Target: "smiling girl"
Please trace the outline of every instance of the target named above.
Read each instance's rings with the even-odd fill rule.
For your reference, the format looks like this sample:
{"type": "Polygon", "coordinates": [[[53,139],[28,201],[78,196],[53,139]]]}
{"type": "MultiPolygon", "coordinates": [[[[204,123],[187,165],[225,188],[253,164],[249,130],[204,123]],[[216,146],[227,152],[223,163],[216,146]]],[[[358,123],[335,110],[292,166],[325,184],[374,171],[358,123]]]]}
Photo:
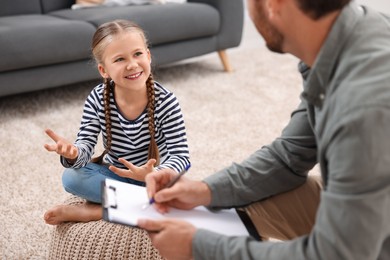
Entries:
{"type": "Polygon", "coordinates": [[[101,183],[106,177],[129,183],[144,186],[145,177],[148,173],[164,168],[171,168],[178,172],[182,171],[189,163],[189,154],[183,117],[180,106],[174,94],[153,80],[151,69],[151,56],[144,32],[138,25],[126,20],[116,20],[101,25],[94,34],[92,42],[92,51],[100,74],[103,78],[103,83],[95,87],[86,99],[80,128],[75,143],[69,142],[48,128],[45,132],[55,143],[43,145],[48,151],[55,152],[61,156],[61,163],[66,168],[62,177],[64,189],[68,192],[85,199],[85,203],[74,205],[58,205],[48,210],[44,216],[45,223],[56,225],[66,221],[88,221],[102,219],[101,200],[101,183]],[[105,150],[100,156],[92,158],[98,137],[101,132],[105,150]]]}

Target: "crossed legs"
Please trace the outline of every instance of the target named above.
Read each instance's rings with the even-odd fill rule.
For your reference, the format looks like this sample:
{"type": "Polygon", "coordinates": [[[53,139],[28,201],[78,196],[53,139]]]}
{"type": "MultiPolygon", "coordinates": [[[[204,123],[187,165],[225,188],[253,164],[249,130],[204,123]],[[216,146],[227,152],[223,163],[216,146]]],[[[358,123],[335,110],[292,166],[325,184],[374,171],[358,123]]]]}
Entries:
{"type": "Polygon", "coordinates": [[[102,219],[101,196],[101,182],[107,178],[114,179],[124,182],[142,186],[146,184],[127,178],[121,177],[109,170],[107,165],[102,165],[93,163],[89,163],[84,167],[77,169],[68,168],[64,172],[62,178],[64,189],[68,192],[86,200],[84,203],[72,205],[57,205],[46,211],[44,215],[44,220],[47,224],[58,225],[64,222],[72,221],[73,222],[83,222],[94,221],[102,219]]]}

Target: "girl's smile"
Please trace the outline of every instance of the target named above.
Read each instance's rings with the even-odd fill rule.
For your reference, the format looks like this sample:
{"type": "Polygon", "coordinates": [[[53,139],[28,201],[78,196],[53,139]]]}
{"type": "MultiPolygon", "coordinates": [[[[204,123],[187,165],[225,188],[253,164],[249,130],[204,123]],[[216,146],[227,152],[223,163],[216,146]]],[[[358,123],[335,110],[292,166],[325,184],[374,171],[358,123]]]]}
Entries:
{"type": "Polygon", "coordinates": [[[125,77],[128,79],[133,80],[137,79],[141,76],[142,72],[138,72],[140,73],[138,73],[133,74],[125,77]]]}

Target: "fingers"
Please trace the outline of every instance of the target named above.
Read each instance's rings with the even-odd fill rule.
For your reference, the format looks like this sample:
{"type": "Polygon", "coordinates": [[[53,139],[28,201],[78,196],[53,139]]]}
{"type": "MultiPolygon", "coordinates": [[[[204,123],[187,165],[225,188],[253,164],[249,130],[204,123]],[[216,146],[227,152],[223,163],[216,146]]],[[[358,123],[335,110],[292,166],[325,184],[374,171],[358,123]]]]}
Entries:
{"type": "Polygon", "coordinates": [[[154,166],[156,162],[156,159],[149,159],[145,165],[147,167],[153,169],[154,166]]]}
{"type": "Polygon", "coordinates": [[[154,165],[156,162],[156,160],[155,159],[151,159],[147,161],[147,162],[144,166],[140,167],[136,166],[130,162],[122,158],[117,159],[132,172],[137,172],[141,170],[139,169],[143,169],[144,172],[146,169],[146,173],[152,172],[153,170],[154,165]]]}
{"type": "Polygon", "coordinates": [[[138,221],[138,226],[148,231],[149,236],[151,239],[152,243],[162,256],[166,259],[192,259],[192,243],[196,230],[195,226],[185,221],[176,220],[172,219],[158,220],[150,220],[142,219],[138,221]],[[173,248],[172,245],[176,245],[173,248]]]}
{"type": "Polygon", "coordinates": [[[165,214],[169,212],[170,208],[168,205],[159,203],[154,203],[153,206],[157,212],[162,213],[160,214],[165,214]]]}
{"type": "Polygon", "coordinates": [[[136,171],[137,169],[132,163],[122,158],[117,159],[120,161],[118,162],[120,162],[130,170],[132,171],[136,171]]]}
{"type": "Polygon", "coordinates": [[[71,145],[70,148],[69,157],[67,158],[74,159],[78,157],[78,149],[73,145],[71,145]]]}
{"type": "Polygon", "coordinates": [[[112,165],[110,165],[109,168],[110,170],[119,176],[123,177],[127,177],[127,178],[131,177],[129,173],[129,170],[122,169],[112,165]]]}
{"type": "MultiPolygon", "coordinates": [[[[58,139],[58,136],[50,129],[45,129],[45,133],[53,140],[57,143],[58,139]]],[[[48,144],[44,144],[44,148],[48,151],[52,152],[56,152],[57,150],[57,144],[50,145],[48,144]]]]}
{"type": "Polygon", "coordinates": [[[50,129],[46,129],[45,132],[50,138],[56,142],[57,142],[61,139],[55,132],[50,129]]]}
{"type": "Polygon", "coordinates": [[[161,230],[163,229],[163,225],[161,221],[157,221],[146,219],[139,219],[137,224],[138,226],[139,227],[146,230],[147,231],[150,238],[153,242],[155,239],[155,237],[159,235],[161,230]]]}
{"type": "Polygon", "coordinates": [[[176,184],[169,188],[166,188],[162,189],[155,194],[154,197],[156,201],[161,203],[170,201],[181,198],[180,197],[180,195],[183,191],[183,187],[180,183],[187,177],[182,177],[178,182],[177,180],[176,184]]]}
{"type": "Polygon", "coordinates": [[[68,159],[73,159],[77,158],[77,148],[70,144],[65,144],[61,142],[58,142],[56,146],[57,146],[56,152],[60,155],[61,155],[68,159]]]}
{"type": "Polygon", "coordinates": [[[169,182],[171,178],[174,174],[172,170],[166,169],[165,169],[149,174],[145,177],[145,180],[147,189],[147,193],[150,199],[151,198],[155,195],[155,193],[161,189],[169,182]]]}
{"type": "Polygon", "coordinates": [[[148,231],[149,232],[158,232],[162,230],[163,228],[163,222],[159,221],[157,221],[146,219],[139,219],[137,224],[139,227],[144,229],[148,231]]]}
{"type": "Polygon", "coordinates": [[[74,145],[68,144],[64,144],[66,145],[61,145],[62,152],[61,154],[65,157],[69,159],[75,159],[77,156],[77,149],[74,145]]]}
{"type": "Polygon", "coordinates": [[[51,152],[55,152],[60,155],[68,159],[75,160],[78,156],[78,149],[72,144],[68,142],[63,138],[56,134],[50,129],[46,129],[45,132],[54,142],[55,140],[55,144],[44,144],[44,148],[48,151],[51,152]]]}
{"type": "Polygon", "coordinates": [[[48,151],[51,152],[56,151],[57,147],[57,145],[53,144],[55,145],[44,144],[44,148],[48,151]]]}

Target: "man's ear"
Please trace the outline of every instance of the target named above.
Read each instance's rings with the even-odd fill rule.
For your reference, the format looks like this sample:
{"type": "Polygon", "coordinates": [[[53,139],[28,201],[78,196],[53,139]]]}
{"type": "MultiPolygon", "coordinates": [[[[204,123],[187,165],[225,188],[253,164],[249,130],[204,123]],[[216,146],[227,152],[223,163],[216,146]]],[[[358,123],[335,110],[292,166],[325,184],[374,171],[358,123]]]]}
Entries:
{"type": "Polygon", "coordinates": [[[103,78],[109,78],[109,75],[107,74],[105,69],[103,65],[99,63],[98,66],[98,70],[100,74],[103,78]]]}
{"type": "Polygon", "coordinates": [[[280,11],[282,7],[285,3],[287,1],[291,1],[289,0],[266,0],[266,6],[265,4],[268,14],[270,20],[275,19],[276,16],[280,14],[280,11]]]}

